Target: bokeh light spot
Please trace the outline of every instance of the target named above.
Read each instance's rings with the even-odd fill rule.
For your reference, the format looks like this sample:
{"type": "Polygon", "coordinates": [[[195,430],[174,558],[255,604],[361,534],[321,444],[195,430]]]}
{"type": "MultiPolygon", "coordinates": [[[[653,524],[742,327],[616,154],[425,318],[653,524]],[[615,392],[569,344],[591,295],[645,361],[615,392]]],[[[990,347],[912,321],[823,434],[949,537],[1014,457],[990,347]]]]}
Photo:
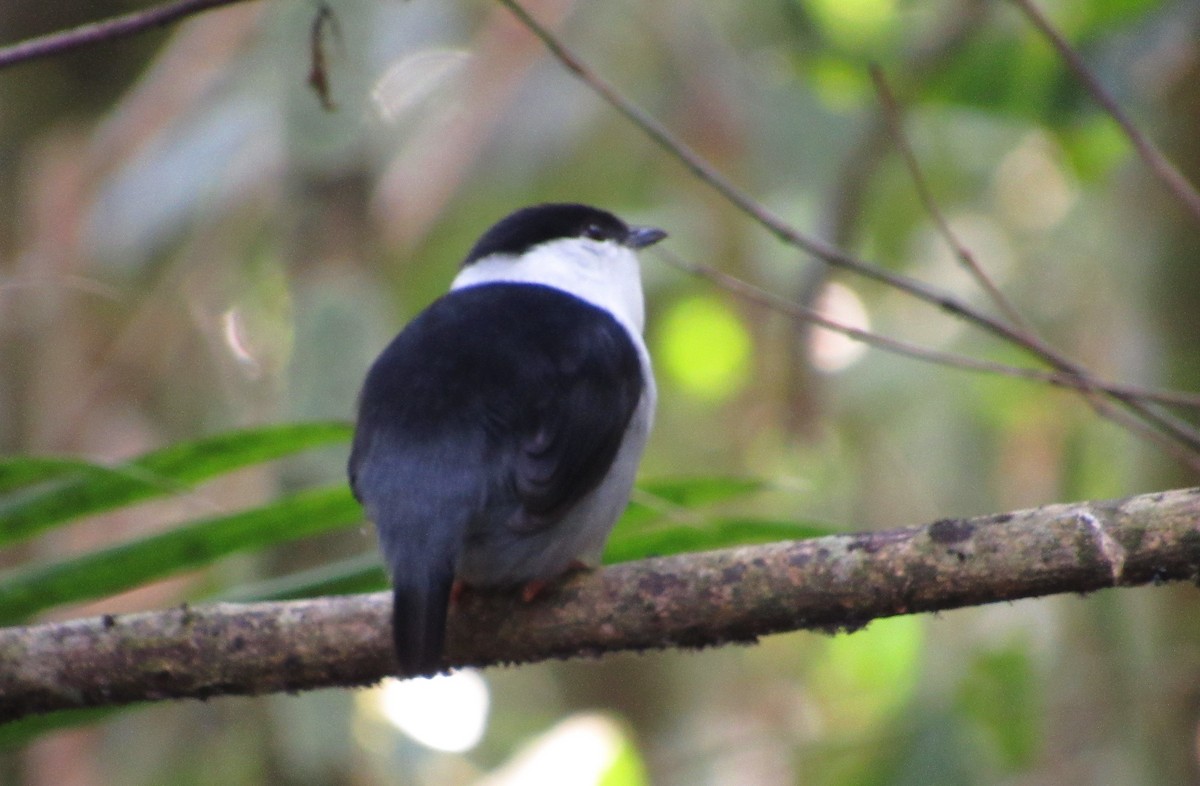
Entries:
{"type": "Polygon", "coordinates": [[[703,295],[684,298],[671,306],[661,320],[656,356],[669,379],[691,395],[710,401],[723,400],[736,392],[747,380],[751,342],[747,331],[738,316],[722,301],[712,296],[703,295]]]}
{"type": "MultiPolygon", "coordinates": [[[[827,373],[835,373],[843,370],[854,364],[866,353],[867,345],[844,334],[815,326],[809,336],[809,355],[813,366],[820,371],[827,373]]],[[[821,315],[838,324],[864,331],[870,331],[870,323],[866,308],[862,301],[852,289],[837,282],[831,282],[822,291],[816,303],[816,309],[821,315]]]]}
{"type": "Polygon", "coordinates": [[[481,739],[486,727],[490,701],[488,686],[482,676],[474,670],[465,669],[429,678],[416,678],[404,680],[385,679],[377,690],[380,712],[393,726],[426,747],[445,752],[460,753],[475,747],[481,739]]]}
{"type": "Polygon", "coordinates": [[[647,782],[644,766],[620,725],[612,719],[600,714],[586,714],[569,717],[530,742],[511,760],[475,786],[640,786],[647,782]]]}
{"type": "Polygon", "coordinates": [[[888,32],[896,20],[896,0],[807,0],[807,5],[813,17],[827,36],[840,46],[853,50],[860,50],[871,46],[888,32]]]}

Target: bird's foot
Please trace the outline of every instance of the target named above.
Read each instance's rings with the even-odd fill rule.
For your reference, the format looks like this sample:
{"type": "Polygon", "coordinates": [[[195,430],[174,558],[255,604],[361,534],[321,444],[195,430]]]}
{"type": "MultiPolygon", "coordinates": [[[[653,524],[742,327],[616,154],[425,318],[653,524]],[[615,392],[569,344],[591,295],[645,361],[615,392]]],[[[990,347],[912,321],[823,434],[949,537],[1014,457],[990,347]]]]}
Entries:
{"type": "Polygon", "coordinates": [[[521,590],[521,598],[523,602],[530,603],[540,596],[549,584],[547,580],[536,580],[526,583],[521,590]]]}
{"type": "MultiPolygon", "coordinates": [[[[552,580],[537,580],[531,581],[523,585],[521,592],[521,598],[523,602],[528,603],[532,602],[542,595],[546,588],[557,579],[552,580]]],[[[578,559],[572,560],[562,575],[582,570],[587,570],[591,567],[578,559]]]]}

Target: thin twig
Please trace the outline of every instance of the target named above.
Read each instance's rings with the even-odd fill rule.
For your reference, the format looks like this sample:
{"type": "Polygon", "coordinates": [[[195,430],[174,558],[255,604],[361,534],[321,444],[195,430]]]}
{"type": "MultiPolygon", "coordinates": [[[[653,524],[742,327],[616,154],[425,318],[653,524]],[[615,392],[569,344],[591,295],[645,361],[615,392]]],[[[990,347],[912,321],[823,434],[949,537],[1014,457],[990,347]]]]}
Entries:
{"type": "MultiPolygon", "coordinates": [[[[1036,337],[1027,336],[1019,329],[979,311],[951,295],[910,277],[888,271],[859,259],[817,238],[800,232],[735,186],[698,154],[672,135],[664,126],[588,68],[515,0],[499,0],[540,40],[560,63],[615,109],[638,127],[666,152],[678,159],[687,169],[783,242],[805,251],[831,265],[880,282],[925,301],[978,326],[1027,351],[1061,372],[1071,375],[1094,387],[1088,371],[1036,337]]],[[[1112,398],[1195,455],[1188,464],[1194,469],[1200,466],[1200,432],[1181,420],[1157,411],[1136,397],[1111,392],[1112,398]]],[[[1107,408],[1101,407],[1096,410],[1105,417],[1107,408]]]]}
{"type": "MultiPolygon", "coordinates": [[[[919,199],[944,239],[962,264],[1024,339],[1028,346],[1049,347],[997,286],[953,231],[934,199],[916,156],[903,131],[900,107],[880,67],[872,63],[869,69],[879,99],[886,124],[909,172],[919,199]]],[[[1142,395],[1150,392],[1127,386],[1114,386],[1086,376],[1044,373],[1043,379],[1049,383],[1072,388],[1081,393],[1099,416],[1109,419],[1151,441],[1184,464],[1200,472],[1200,457],[1131,414],[1115,408],[1098,396],[1100,392],[1118,396],[1132,396],[1141,401],[1163,403],[1163,397],[1142,395]]],[[[1025,369],[997,364],[992,373],[1030,378],[1025,369]]],[[[989,362],[958,358],[969,361],[958,366],[982,371],[989,362]]]]}
{"type": "Polygon", "coordinates": [[[183,18],[218,7],[244,2],[249,0],[179,0],[173,2],[34,38],[0,48],[0,68],[56,55],[101,42],[115,40],[169,24],[183,18]]]}
{"type": "Polygon", "coordinates": [[[1033,332],[1030,325],[977,261],[973,254],[957,236],[938,206],[910,143],[904,131],[901,108],[879,64],[871,64],[868,69],[880,103],[881,113],[890,136],[905,165],[918,197],[937,229],[960,263],[974,279],[1013,326],[1029,334],[1033,332]]]}
{"type": "Polygon", "coordinates": [[[656,253],[671,265],[690,274],[702,277],[737,297],[798,322],[810,323],[881,350],[950,368],[974,372],[988,373],[1039,382],[1077,391],[1099,391],[1110,394],[1130,396],[1165,405],[1200,409],[1200,394],[1147,388],[1102,380],[1083,381],[1071,374],[1041,369],[1036,369],[974,358],[932,349],[841,323],[824,315],[819,311],[767,291],[746,281],[704,264],[685,260],[667,249],[659,248],[656,253]]]}
{"type": "Polygon", "coordinates": [[[1095,76],[1080,56],[1031,0],[1011,0],[1051,44],[1098,104],[1109,114],[1126,135],[1145,164],[1196,221],[1200,222],[1200,195],[1195,188],[1146,135],[1141,132],[1095,76]]]}
{"type": "MultiPolygon", "coordinates": [[[[865,120],[858,141],[843,156],[837,173],[832,179],[832,190],[822,202],[824,208],[818,221],[816,233],[838,247],[851,248],[862,218],[862,208],[873,176],[887,156],[890,139],[882,109],[877,107],[865,120]]],[[[923,83],[960,50],[969,45],[990,15],[990,0],[967,0],[954,5],[921,39],[904,59],[902,69],[910,85],[923,83]]],[[[785,412],[784,433],[789,436],[811,435],[813,416],[823,397],[820,377],[814,374],[805,350],[811,324],[795,325],[796,339],[787,353],[785,370],[788,405],[785,412]]],[[[829,265],[812,260],[799,274],[793,288],[793,302],[812,307],[835,270],[829,265]]]]}
{"type": "Polygon", "coordinates": [[[322,0],[319,4],[310,26],[310,68],[308,83],[315,93],[323,109],[327,112],[334,112],[337,107],[332,98],[328,67],[328,61],[325,43],[326,31],[340,42],[341,38],[341,28],[337,17],[330,6],[322,0]]]}

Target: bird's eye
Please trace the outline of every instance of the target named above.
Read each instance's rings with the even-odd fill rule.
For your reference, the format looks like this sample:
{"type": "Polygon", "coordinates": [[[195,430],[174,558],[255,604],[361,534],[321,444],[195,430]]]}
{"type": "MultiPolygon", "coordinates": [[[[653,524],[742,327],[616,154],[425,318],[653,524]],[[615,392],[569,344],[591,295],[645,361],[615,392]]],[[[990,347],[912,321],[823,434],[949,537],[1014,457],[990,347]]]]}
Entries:
{"type": "Polygon", "coordinates": [[[590,224],[583,230],[583,236],[590,239],[600,241],[606,240],[608,235],[604,228],[598,224],[590,224]]]}

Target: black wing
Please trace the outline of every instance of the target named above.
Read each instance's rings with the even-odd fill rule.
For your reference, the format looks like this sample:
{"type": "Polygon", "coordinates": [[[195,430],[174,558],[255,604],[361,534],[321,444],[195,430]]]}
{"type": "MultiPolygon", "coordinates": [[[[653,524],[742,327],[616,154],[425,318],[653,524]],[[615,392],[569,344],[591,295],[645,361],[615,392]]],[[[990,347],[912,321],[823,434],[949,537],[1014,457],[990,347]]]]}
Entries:
{"type": "Polygon", "coordinates": [[[533,531],[552,524],[602,480],[612,464],[645,386],[640,359],[627,331],[609,314],[566,295],[563,300],[574,301],[568,310],[574,313],[551,328],[552,339],[538,348],[540,368],[537,374],[543,381],[536,391],[526,391],[524,400],[513,400],[513,410],[520,422],[519,439],[504,449],[511,458],[511,475],[521,509],[506,522],[517,531],[533,531]]]}
{"type": "Polygon", "coordinates": [[[351,469],[352,479],[364,447],[364,432],[388,431],[398,443],[439,445],[460,440],[484,446],[495,486],[487,492],[513,498],[490,500],[490,507],[516,506],[514,525],[534,528],[551,523],[597,485],[611,465],[645,386],[639,356],[626,330],[608,313],[558,289],[530,284],[488,284],[454,291],[434,303],[401,333],[375,363],[364,386],[351,469]],[[481,444],[471,438],[479,431],[487,438],[481,444]]]}

